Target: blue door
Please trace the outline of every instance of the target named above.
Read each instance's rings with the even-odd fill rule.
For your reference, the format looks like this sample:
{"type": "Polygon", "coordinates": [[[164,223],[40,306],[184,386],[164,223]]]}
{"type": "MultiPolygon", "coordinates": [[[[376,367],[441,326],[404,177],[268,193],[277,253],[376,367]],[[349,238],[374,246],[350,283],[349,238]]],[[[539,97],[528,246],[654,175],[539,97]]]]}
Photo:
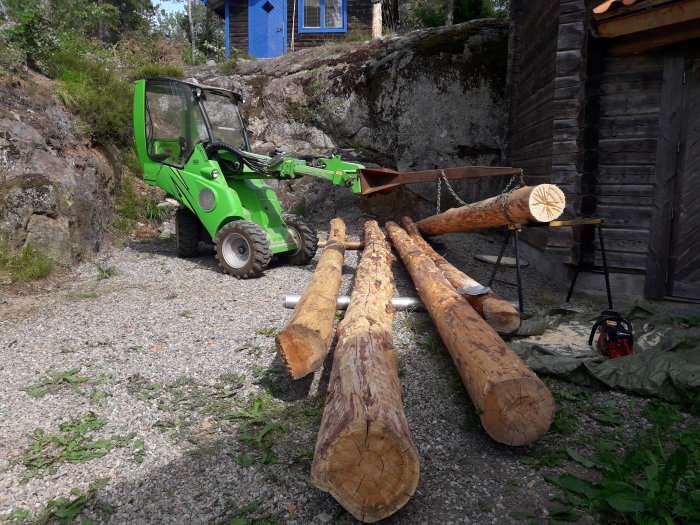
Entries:
{"type": "Polygon", "coordinates": [[[248,15],[249,55],[260,58],[270,58],[279,56],[286,51],[286,0],[249,0],[249,8],[248,15]]]}

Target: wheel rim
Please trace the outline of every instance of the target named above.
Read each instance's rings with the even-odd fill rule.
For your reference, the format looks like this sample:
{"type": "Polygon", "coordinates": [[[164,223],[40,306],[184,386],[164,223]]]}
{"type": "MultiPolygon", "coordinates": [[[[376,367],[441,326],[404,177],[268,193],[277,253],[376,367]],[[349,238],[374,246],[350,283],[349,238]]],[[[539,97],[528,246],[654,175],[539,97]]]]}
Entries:
{"type": "Polygon", "coordinates": [[[231,233],[223,240],[222,247],[222,254],[226,263],[233,268],[239,269],[245,266],[249,261],[251,252],[249,243],[243,235],[235,233],[231,233]]]}
{"type": "Polygon", "coordinates": [[[295,243],[297,247],[296,251],[290,252],[290,255],[295,255],[301,251],[303,247],[302,244],[302,239],[300,234],[295,227],[288,225],[289,230],[295,243]]]}

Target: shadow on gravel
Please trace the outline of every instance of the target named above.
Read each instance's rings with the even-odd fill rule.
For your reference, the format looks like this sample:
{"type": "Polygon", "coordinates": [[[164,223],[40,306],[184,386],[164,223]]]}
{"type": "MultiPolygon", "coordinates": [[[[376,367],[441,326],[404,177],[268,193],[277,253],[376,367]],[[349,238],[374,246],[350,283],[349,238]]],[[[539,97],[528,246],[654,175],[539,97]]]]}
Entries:
{"type": "Polygon", "coordinates": [[[334,336],[331,342],[330,350],[320,371],[308,375],[298,380],[293,380],[286,368],[279,355],[276,356],[270,367],[256,383],[261,386],[271,395],[277,399],[288,402],[295,401],[308,398],[311,393],[312,386],[318,375],[319,374],[316,392],[323,393],[324,397],[327,390],[333,360],[332,355],[338,338],[334,336]]]}

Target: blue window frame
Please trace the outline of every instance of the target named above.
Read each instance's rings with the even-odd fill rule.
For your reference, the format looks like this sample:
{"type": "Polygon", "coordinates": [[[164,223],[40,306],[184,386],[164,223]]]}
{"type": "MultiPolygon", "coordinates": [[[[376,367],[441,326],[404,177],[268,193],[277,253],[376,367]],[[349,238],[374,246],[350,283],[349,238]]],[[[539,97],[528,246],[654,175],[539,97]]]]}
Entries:
{"type": "Polygon", "coordinates": [[[347,32],[347,0],[298,0],[298,11],[299,15],[298,26],[299,33],[330,32],[347,32]]]}

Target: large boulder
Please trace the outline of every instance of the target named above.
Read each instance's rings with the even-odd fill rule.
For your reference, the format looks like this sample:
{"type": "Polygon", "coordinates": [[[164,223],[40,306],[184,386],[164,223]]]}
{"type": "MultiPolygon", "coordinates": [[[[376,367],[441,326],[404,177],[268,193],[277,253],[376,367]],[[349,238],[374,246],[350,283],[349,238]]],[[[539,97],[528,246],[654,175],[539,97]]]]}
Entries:
{"type": "MultiPolygon", "coordinates": [[[[276,147],[298,154],[321,154],[342,153],[343,157],[363,163],[408,171],[469,165],[501,165],[504,154],[506,123],[505,87],[507,67],[508,22],[490,19],[390,36],[364,43],[339,43],[293,52],[273,60],[240,60],[235,73],[223,75],[215,68],[193,68],[190,73],[198,82],[226,87],[242,93],[247,101],[241,106],[247,118],[254,150],[264,153],[276,147]]],[[[298,188],[308,204],[328,210],[328,203],[340,199],[339,207],[349,204],[324,182],[299,184],[281,186],[283,194],[298,188]]],[[[470,201],[497,194],[505,180],[458,181],[454,186],[463,199],[470,201]]],[[[407,188],[414,196],[414,203],[437,200],[435,184],[423,184],[407,188]]],[[[364,206],[382,219],[395,207],[390,199],[373,199],[364,206]]],[[[393,213],[406,210],[407,196],[401,194],[396,202],[403,203],[393,213]]],[[[456,204],[443,191],[443,207],[456,204]]],[[[356,199],[354,207],[363,206],[356,199]]]]}
{"type": "Polygon", "coordinates": [[[56,103],[51,94],[52,85],[47,79],[33,74],[25,81],[0,87],[0,236],[5,237],[14,248],[21,248],[28,244],[43,251],[60,264],[69,265],[88,257],[98,251],[102,242],[104,229],[113,214],[115,184],[120,172],[118,151],[111,148],[95,149],[79,136],[72,116],[56,103]]]}

